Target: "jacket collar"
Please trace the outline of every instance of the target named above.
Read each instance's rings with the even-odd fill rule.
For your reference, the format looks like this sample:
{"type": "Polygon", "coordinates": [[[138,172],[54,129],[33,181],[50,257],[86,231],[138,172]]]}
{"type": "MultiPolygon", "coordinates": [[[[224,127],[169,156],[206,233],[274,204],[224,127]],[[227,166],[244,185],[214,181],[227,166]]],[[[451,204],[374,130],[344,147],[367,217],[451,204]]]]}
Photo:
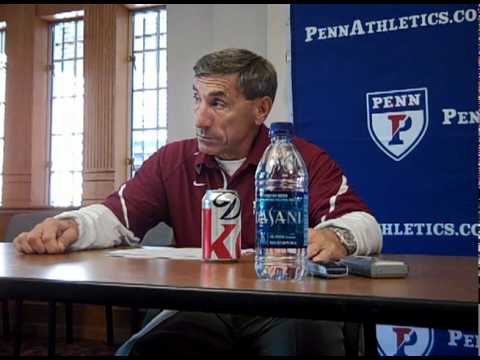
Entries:
{"type": "MultiPolygon", "coordinates": [[[[252,165],[257,166],[265,150],[270,143],[270,140],[268,134],[268,128],[263,124],[259,126],[258,132],[253,142],[249,152],[247,156],[246,163],[252,165]]],[[[200,174],[202,166],[206,166],[210,168],[215,168],[219,166],[213,155],[209,155],[199,152],[198,147],[198,141],[197,143],[197,155],[195,158],[194,164],[197,174],[200,174]]]]}

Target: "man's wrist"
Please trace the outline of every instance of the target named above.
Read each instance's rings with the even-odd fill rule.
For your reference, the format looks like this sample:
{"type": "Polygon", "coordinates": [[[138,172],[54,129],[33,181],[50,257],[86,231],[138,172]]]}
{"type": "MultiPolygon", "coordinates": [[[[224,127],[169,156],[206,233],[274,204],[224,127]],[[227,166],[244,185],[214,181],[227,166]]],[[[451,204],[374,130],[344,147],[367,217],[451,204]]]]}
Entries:
{"type": "Polygon", "coordinates": [[[76,229],[76,230],[78,234],[79,226],[78,221],[74,218],[63,218],[65,219],[61,219],[59,220],[63,220],[69,223],[70,224],[76,229]]]}
{"type": "Polygon", "coordinates": [[[351,231],[345,228],[336,226],[327,226],[327,228],[333,231],[336,235],[340,242],[344,247],[346,249],[347,255],[351,255],[355,253],[357,249],[357,244],[351,231]]]}
{"type": "Polygon", "coordinates": [[[79,220],[76,216],[72,216],[68,214],[63,213],[56,216],[55,215],[55,220],[62,221],[68,224],[68,227],[75,229],[76,235],[76,240],[71,243],[70,243],[68,247],[71,245],[80,238],[80,224],[79,220]]]}

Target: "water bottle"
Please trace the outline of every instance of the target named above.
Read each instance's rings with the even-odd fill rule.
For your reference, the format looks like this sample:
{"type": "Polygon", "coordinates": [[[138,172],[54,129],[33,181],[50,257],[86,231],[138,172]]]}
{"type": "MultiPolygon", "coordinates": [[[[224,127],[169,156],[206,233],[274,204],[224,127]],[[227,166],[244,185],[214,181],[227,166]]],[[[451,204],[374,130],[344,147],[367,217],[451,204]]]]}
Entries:
{"type": "Polygon", "coordinates": [[[302,280],[306,274],[306,262],[308,238],[308,172],[302,157],[292,142],[293,131],[292,123],[280,122],[271,123],[270,132],[271,144],[267,147],[258,165],[255,176],[255,184],[256,196],[255,200],[256,244],[255,269],[259,278],[277,280],[302,280]]]}

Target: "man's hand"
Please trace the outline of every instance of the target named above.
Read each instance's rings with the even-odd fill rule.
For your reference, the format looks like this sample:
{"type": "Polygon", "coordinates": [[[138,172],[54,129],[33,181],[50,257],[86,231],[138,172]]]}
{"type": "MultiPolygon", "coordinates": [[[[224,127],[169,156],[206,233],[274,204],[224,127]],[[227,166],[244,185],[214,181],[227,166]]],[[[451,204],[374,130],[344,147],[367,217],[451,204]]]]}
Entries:
{"type": "Polygon", "coordinates": [[[307,256],[314,261],[335,261],[347,255],[347,250],[333,230],[327,228],[319,229],[315,229],[309,228],[308,233],[309,241],[307,249],[307,256]]]}
{"type": "Polygon", "coordinates": [[[13,242],[17,251],[21,253],[30,254],[51,254],[64,253],[69,246],[69,245],[78,240],[79,235],[78,224],[72,219],[64,219],[46,218],[43,222],[38,224],[29,232],[25,232],[21,233],[15,238],[13,242]]]}

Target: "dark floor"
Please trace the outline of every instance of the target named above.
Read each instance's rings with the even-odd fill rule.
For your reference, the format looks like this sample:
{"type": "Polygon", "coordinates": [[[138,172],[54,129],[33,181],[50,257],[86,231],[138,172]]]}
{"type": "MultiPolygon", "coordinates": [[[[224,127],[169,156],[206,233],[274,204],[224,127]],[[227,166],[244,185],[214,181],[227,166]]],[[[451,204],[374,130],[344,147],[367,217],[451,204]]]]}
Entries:
{"type": "MultiPolygon", "coordinates": [[[[115,352],[119,345],[110,346],[101,341],[81,340],[74,341],[72,344],[66,344],[63,339],[58,339],[56,346],[56,356],[112,356],[115,352]]],[[[25,337],[22,341],[21,356],[47,356],[47,339],[25,337]]],[[[13,337],[6,338],[2,335],[0,338],[0,357],[7,356],[9,357],[13,355],[13,337]]]]}

